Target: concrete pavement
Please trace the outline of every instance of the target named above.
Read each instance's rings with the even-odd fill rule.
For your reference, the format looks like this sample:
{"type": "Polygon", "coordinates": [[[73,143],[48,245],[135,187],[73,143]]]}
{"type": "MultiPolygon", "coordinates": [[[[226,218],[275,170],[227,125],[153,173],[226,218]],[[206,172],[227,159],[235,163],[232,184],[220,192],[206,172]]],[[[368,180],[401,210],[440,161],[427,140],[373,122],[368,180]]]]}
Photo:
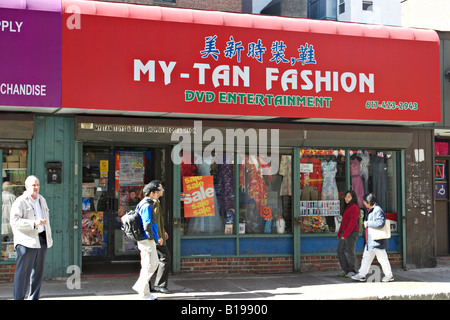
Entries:
{"type": "MultiPolygon", "coordinates": [[[[450,299],[450,265],[440,263],[436,268],[403,270],[394,268],[395,281],[390,283],[374,282],[359,282],[336,276],[337,272],[311,272],[295,274],[238,274],[234,275],[208,274],[179,274],[171,275],[169,287],[173,294],[153,293],[161,300],[301,300],[345,300],[349,299],[368,300],[383,300],[414,299],[429,300],[434,299],[445,300],[450,299]]],[[[41,300],[138,300],[138,296],[131,288],[138,276],[134,275],[86,276],[81,277],[80,289],[68,289],[67,279],[44,281],[41,293],[41,300]]],[[[12,299],[12,282],[0,283],[0,300],[6,300],[12,299]]],[[[374,272],[373,277],[376,282],[377,277],[374,272]]]]}

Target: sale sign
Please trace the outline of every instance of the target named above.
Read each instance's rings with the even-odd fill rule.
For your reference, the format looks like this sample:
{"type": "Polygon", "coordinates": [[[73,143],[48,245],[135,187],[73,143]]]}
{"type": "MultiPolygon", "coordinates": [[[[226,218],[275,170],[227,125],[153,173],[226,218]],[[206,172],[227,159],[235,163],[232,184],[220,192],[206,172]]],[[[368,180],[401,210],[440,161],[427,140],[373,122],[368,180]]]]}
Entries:
{"type": "Polygon", "coordinates": [[[234,117],[247,116],[284,117],[307,121],[342,120],[352,123],[374,121],[378,124],[415,124],[440,121],[441,113],[439,37],[435,31],[328,21],[234,14],[208,11],[69,0],[64,0],[63,28],[62,109],[107,110],[118,112],[145,112],[152,115],[169,114],[210,114],[234,117]]]}
{"type": "Polygon", "coordinates": [[[184,203],[184,216],[187,218],[194,217],[198,217],[215,216],[214,186],[213,181],[213,176],[192,176],[190,177],[183,177],[183,190],[185,194],[184,203]]]}

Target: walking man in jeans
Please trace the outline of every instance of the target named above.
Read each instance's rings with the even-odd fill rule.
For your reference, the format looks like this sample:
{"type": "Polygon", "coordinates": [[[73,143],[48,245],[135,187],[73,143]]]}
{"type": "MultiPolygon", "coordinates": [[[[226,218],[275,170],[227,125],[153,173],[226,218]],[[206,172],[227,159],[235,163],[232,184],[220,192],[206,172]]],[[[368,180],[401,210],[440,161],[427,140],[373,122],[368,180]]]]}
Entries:
{"type": "Polygon", "coordinates": [[[160,181],[156,180],[154,183],[161,187],[161,190],[154,192],[156,193],[155,198],[154,209],[158,225],[158,231],[159,241],[156,246],[159,259],[158,263],[159,263],[154,284],[154,291],[168,294],[170,292],[167,287],[170,267],[171,261],[171,257],[170,252],[166,244],[166,240],[168,239],[168,235],[165,229],[164,224],[164,214],[161,206],[160,199],[164,195],[164,190],[160,181]]]}
{"type": "Polygon", "coordinates": [[[162,187],[158,180],[153,180],[143,188],[144,199],[137,205],[136,209],[141,218],[143,229],[145,232],[144,238],[137,242],[138,247],[141,253],[141,269],[139,278],[133,287],[133,290],[137,292],[142,299],[153,300],[158,299],[150,293],[150,288],[149,281],[158,266],[158,258],[156,245],[160,240],[158,236],[158,225],[154,209],[154,202],[157,198],[157,192],[162,190],[162,187]]]}

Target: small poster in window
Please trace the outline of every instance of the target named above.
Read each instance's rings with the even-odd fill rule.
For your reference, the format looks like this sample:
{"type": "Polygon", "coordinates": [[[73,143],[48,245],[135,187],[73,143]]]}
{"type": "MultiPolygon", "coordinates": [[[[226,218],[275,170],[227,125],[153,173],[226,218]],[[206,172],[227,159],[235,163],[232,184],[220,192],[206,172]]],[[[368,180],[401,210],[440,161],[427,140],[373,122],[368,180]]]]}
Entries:
{"type": "Polygon", "coordinates": [[[82,246],[103,246],[103,212],[82,212],[82,246]]]}

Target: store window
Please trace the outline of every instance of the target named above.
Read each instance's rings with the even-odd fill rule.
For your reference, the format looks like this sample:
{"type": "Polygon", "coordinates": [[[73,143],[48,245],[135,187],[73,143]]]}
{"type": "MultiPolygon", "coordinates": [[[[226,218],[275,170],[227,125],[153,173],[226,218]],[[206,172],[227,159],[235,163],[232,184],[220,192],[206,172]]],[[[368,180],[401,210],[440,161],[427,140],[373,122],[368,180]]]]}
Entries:
{"type": "Polygon", "coordinates": [[[345,1],[343,0],[339,0],[339,14],[341,14],[345,12],[345,1]]]}
{"type": "Polygon", "coordinates": [[[182,156],[181,170],[182,202],[181,206],[183,222],[182,235],[267,234],[281,234],[291,231],[292,212],[291,199],[292,184],[291,161],[291,154],[281,155],[279,160],[280,168],[276,173],[270,170],[268,159],[258,156],[244,156],[232,154],[223,154],[219,158],[203,157],[197,154],[191,154],[182,156]],[[236,195],[238,199],[238,212],[236,208],[236,195]],[[238,181],[234,181],[237,173],[238,181]],[[234,165],[237,158],[238,165],[234,165]]]}
{"type": "Polygon", "coordinates": [[[362,10],[365,11],[373,11],[373,0],[367,0],[362,2],[362,10]]]}
{"type": "Polygon", "coordinates": [[[342,199],[346,190],[345,175],[345,150],[304,149],[300,149],[300,189],[301,187],[300,200],[301,233],[313,233],[337,232],[339,226],[341,206],[340,199],[342,199]]]}
{"type": "Polygon", "coordinates": [[[24,192],[25,188],[24,183],[27,176],[27,149],[3,149],[2,152],[3,156],[2,173],[2,210],[1,231],[2,235],[1,242],[1,260],[16,260],[16,254],[14,250],[13,237],[10,225],[10,212],[12,204],[16,198],[24,192]]]}
{"type": "Polygon", "coordinates": [[[272,172],[269,159],[259,156],[240,156],[239,173],[239,223],[239,234],[280,234],[291,232],[292,208],[291,204],[292,188],[292,154],[281,154],[279,161],[279,168],[278,172],[272,172]]]}
{"type": "Polygon", "coordinates": [[[94,150],[90,148],[85,148],[83,155],[82,201],[82,250],[83,256],[106,256],[108,231],[106,227],[109,220],[108,211],[112,209],[111,202],[111,195],[109,188],[108,174],[110,166],[110,153],[109,149],[98,148],[94,150]]]}
{"type": "Polygon", "coordinates": [[[184,222],[181,234],[192,235],[234,234],[235,208],[234,158],[234,154],[222,154],[220,160],[216,157],[208,156],[204,157],[196,153],[182,156],[181,171],[181,184],[183,192],[181,209],[184,222]]]}
{"type": "Polygon", "coordinates": [[[435,155],[449,155],[449,141],[447,140],[435,139],[435,155]]]}
{"type": "Polygon", "coordinates": [[[333,233],[338,231],[340,225],[343,200],[346,191],[351,188],[357,195],[359,207],[364,210],[363,198],[365,194],[372,193],[376,196],[378,205],[384,210],[388,219],[392,220],[394,231],[396,231],[398,206],[398,191],[397,152],[393,151],[369,150],[311,149],[300,149],[300,177],[301,199],[300,203],[301,229],[302,234],[317,233],[333,233]]]}

